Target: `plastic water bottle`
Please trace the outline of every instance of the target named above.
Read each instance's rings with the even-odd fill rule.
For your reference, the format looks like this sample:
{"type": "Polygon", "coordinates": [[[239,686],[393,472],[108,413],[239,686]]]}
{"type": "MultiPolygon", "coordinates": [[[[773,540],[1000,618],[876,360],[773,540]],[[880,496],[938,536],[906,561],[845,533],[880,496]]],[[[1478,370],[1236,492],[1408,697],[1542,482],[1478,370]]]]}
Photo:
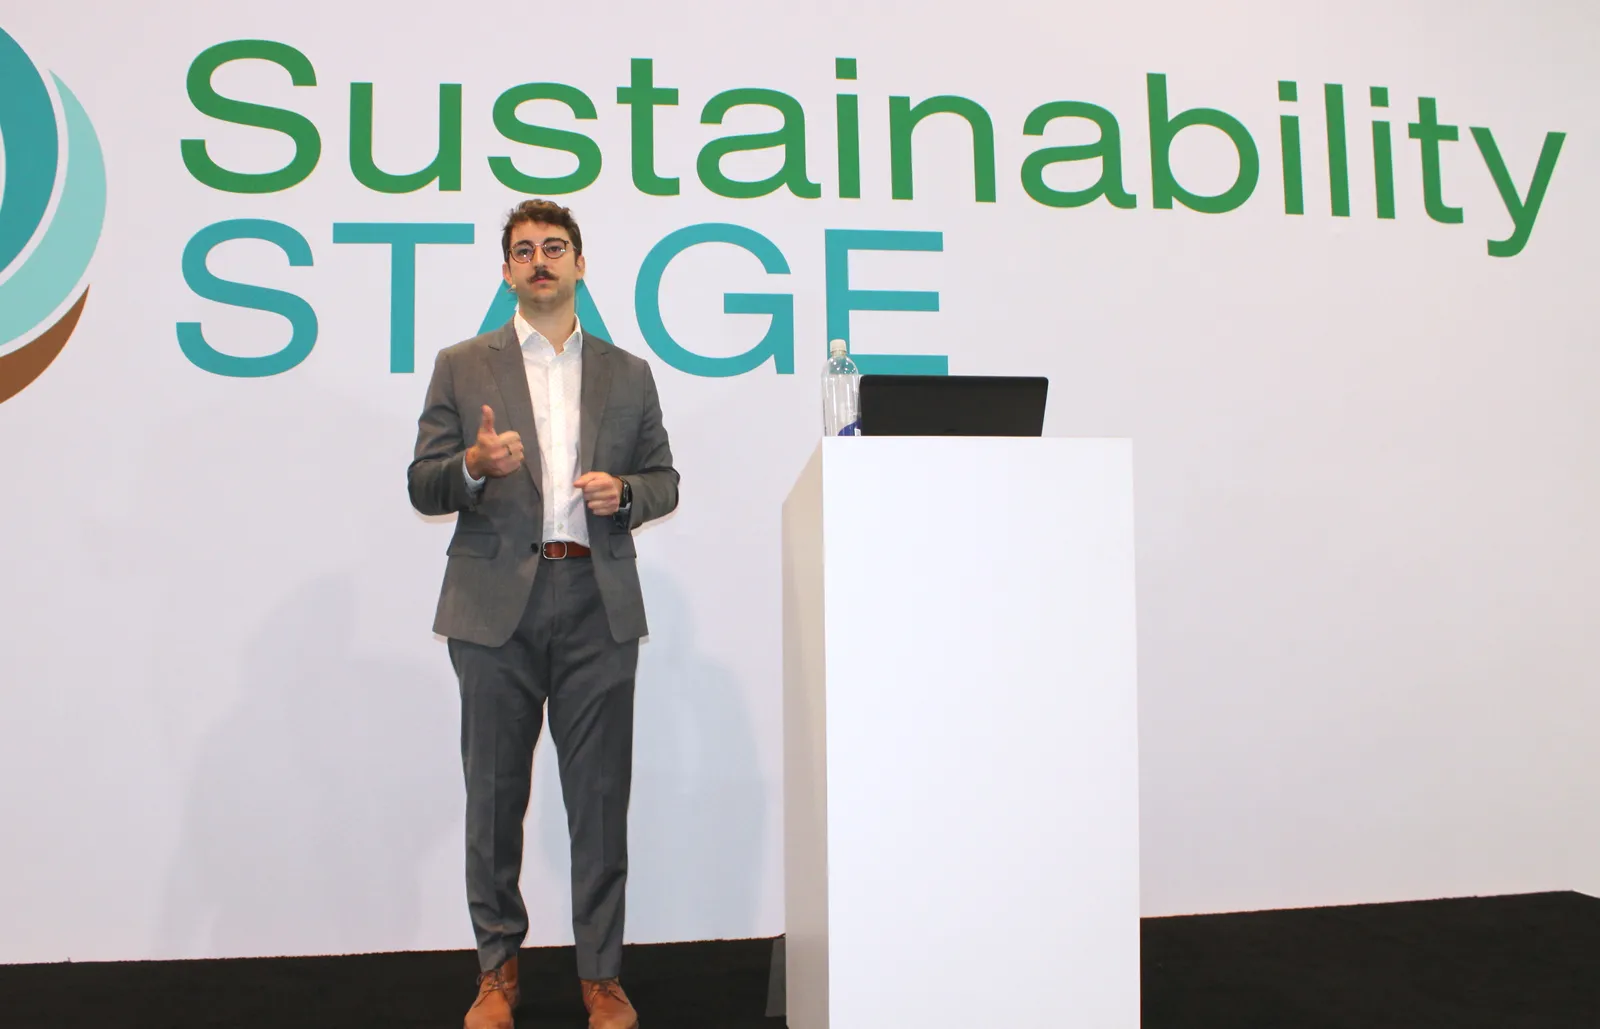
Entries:
{"type": "Polygon", "coordinates": [[[859,370],[849,356],[846,341],[837,339],[830,342],[830,356],[824,369],[822,386],[823,396],[823,422],[825,435],[855,436],[860,434],[859,401],[859,370]]]}

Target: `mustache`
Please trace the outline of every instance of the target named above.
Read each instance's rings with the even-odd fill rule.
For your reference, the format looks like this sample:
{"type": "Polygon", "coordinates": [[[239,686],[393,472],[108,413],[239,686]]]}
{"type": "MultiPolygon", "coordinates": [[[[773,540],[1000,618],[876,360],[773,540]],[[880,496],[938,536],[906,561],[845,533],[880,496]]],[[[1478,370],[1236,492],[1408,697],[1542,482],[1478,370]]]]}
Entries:
{"type": "Polygon", "coordinates": [[[547,270],[541,268],[536,270],[530,278],[531,281],[553,280],[555,276],[547,270]]]}

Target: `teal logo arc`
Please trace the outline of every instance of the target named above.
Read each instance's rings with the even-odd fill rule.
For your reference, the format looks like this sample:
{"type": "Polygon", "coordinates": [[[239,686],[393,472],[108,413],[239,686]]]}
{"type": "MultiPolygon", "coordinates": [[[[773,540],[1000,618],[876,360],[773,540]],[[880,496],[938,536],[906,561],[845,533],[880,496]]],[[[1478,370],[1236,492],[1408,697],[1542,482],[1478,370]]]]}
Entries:
{"type": "Polygon", "coordinates": [[[0,142],[4,149],[4,182],[0,197],[0,403],[10,399],[42,375],[70,339],[88,299],[88,286],[83,280],[101,236],[106,204],[106,179],[101,145],[85,110],[64,82],[40,69],[10,34],[0,27],[0,142]],[[52,83],[60,104],[60,119],[50,89],[52,83]]]}

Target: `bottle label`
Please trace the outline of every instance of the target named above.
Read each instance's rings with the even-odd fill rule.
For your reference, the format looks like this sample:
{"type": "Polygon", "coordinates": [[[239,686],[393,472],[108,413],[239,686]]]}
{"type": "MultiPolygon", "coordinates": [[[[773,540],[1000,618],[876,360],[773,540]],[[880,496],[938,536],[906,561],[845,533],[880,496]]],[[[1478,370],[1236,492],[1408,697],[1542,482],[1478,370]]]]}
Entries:
{"type": "Polygon", "coordinates": [[[839,430],[837,435],[842,436],[860,436],[860,421],[858,419],[851,422],[839,430]]]}

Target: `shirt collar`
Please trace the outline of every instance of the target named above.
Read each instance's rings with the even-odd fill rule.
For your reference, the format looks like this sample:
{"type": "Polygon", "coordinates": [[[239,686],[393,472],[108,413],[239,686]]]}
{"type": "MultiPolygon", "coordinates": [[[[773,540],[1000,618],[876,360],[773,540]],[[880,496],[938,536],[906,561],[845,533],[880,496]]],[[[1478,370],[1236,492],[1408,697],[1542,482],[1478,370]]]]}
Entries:
{"type": "MultiPolygon", "coordinates": [[[[519,307],[514,314],[513,327],[521,347],[526,348],[531,344],[543,343],[553,355],[554,346],[523,317],[519,307]]],[[[575,318],[574,332],[564,343],[563,352],[581,352],[582,334],[581,323],[575,318]]]]}

